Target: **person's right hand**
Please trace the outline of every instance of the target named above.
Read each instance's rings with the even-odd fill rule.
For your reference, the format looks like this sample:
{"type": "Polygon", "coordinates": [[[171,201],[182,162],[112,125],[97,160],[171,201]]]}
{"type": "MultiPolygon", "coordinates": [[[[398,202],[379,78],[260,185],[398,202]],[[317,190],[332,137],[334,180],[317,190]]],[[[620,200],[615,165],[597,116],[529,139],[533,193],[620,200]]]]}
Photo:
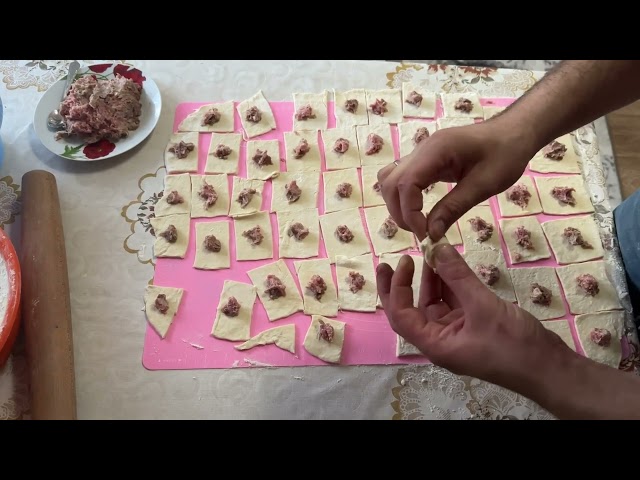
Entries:
{"type": "Polygon", "coordinates": [[[390,214],[402,229],[413,231],[421,242],[428,234],[434,241],[438,241],[453,223],[471,208],[493,195],[501,193],[515,183],[522,174],[528,162],[539,148],[527,132],[520,134],[518,129],[513,128],[499,116],[483,123],[440,130],[418,144],[412,153],[400,159],[399,165],[391,164],[378,171],[378,179],[382,187],[382,194],[390,214]],[[456,187],[437,203],[426,218],[422,212],[423,202],[422,190],[437,181],[457,182],[456,187]]]}

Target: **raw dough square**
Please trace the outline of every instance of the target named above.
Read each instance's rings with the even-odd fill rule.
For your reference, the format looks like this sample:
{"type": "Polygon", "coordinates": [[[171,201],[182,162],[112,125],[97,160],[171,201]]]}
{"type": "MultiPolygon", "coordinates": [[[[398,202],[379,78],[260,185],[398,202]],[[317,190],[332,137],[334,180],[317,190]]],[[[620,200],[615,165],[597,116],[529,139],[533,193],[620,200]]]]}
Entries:
{"type": "Polygon", "coordinates": [[[284,261],[281,259],[276,261],[248,271],[247,273],[251,280],[258,290],[258,296],[266,311],[269,321],[273,321],[287,317],[299,311],[303,311],[303,302],[293,277],[289,269],[284,261]],[[268,275],[274,275],[281,280],[285,287],[285,296],[271,300],[266,292],[266,280],[268,275]]]}
{"type": "Polygon", "coordinates": [[[175,214],[185,214],[189,215],[191,210],[191,181],[189,173],[174,175],[166,175],[164,181],[165,186],[162,197],[158,199],[154,209],[155,216],[160,217],[175,214]],[[167,203],[167,198],[172,191],[177,191],[184,201],[174,205],[167,203]]]}
{"type": "Polygon", "coordinates": [[[384,167],[378,166],[363,166],[361,169],[361,174],[363,198],[363,203],[364,207],[383,205],[385,205],[385,202],[381,192],[374,189],[374,185],[378,183],[377,175],[379,170],[384,167]]]}
{"type": "Polygon", "coordinates": [[[233,101],[210,104],[202,106],[192,112],[178,125],[178,132],[233,132],[235,128],[234,119],[234,105],[233,101]],[[211,125],[203,125],[202,123],[206,114],[213,108],[217,109],[221,116],[218,122],[211,125]]]}
{"type": "Polygon", "coordinates": [[[349,257],[356,256],[371,252],[370,246],[362,222],[359,209],[355,208],[331,213],[320,216],[320,224],[327,254],[332,263],[335,263],[336,255],[343,255],[349,257]],[[339,225],[345,225],[350,229],[354,236],[353,240],[349,243],[345,243],[339,240],[335,232],[339,225]]]}
{"type": "Polygon", "coordinates": [[[363,166],[370,165],[378,165],[385,166],[391,163],[395,160],[395,156],[391,133],[391,126],[384,124],[378,125],[366,125],[356,127],[361,163],[363,166]],[[375,154],[367,155],[366,150],[367,139],[370,134],[374,134],[378,135],[382,138],[383,142],[381,150],[375,154]]]}
{"type": "Polygon", "coordinates": [[[357,136],[355,127],[342,127],[340,128],[329,129],[321,132],[323,144],[326,167],[327,170],[333,170],[360,167],[361,163],[360,152],[358,146],[357,136]],[[338,139],[346,139],[349,143],[349,147],[345,153],[338,153],[334,151],[334,145],[338,139]]]}
{"type": "Polygon", "coordinates": [[[485,121],[490,119],[491,118],[504,111],[507,107],[505,106],[493,106],[485,105],[484,107],[483,105],[484,119],[485,121]]]}
{"type": "Polygon", "coordinates": [[[236,106],[244,132],[244,139],[255,137],[276,129],[276,123],[274,115],[269,103],[265,97],[263,92],[260,90],[251,97],[241,102],[236,106]],[[253,123],[246,120],[246,111],[254,106],[260,110],[262,117],[259,123],[253,123]]]}
{"type": "Polygon", "coordinates": [[[443,116],[453,118],[484,118],[484,111],[477,93],[466,92],[464,93],[440,93],[443,107],[443,116]],[[472,109],[470,113],[455,109],[455,104],[462,98],[472,101],[472,109]]]}
{"type": "Polygon", "coordinates": [[[416,355],[423,356],[422,352],[416,347],[412,344],[408,342],[402,337],[396,334],[396,357],[410,356],[414,356],[416,355]]]}
{"type": "Polygon", "coordinates": [[[196,251],[193,267],[198,269],[211,270],[225,269],[230,268],[230,243],[229,222],[225,220],[217,222],[200,222],[195,224],[196,240],[195,247],[196,251]],[[214,235],[221,243],[221,248],[220,252],[213,252],[204,248],[204,239],[210,235],[214,235]]]}
{"type": "Polygon", "coordinates": [[[228,214],[230,205],[230,201],[227,174],[220,174],[216,175],[191,175],[191,218],[214,217],[228,214]],[[212,186],[218,195],[216,203],[207,209],[204,200],[199,194],[205,182],[212,186]]]}
{"type": "Polygon", "coordinates": [[[506,191],[499,194],[497,196],[501,217],[511,217],[532,215],[542,213],[542,208],[537,190],[531,177],[527,175],[523,175],[514,185],[524,185],[527,189],[531,196],[526,207],[523,208],[508,199],[507,196],[506,191]]]}
{"type": "Polygon", "coordinates": [[[604,312],[592,314],[579,315],[575,317],[575,323],[580,343],[584,352],[587,357],[595,361],[609,366],[618,369],[622,358],[621,340],[622,336],[624,321],[624,312],[620,311],[618,312],[604,312]],[[599,346],[590,340],[590,332],[595,328],[607,329],[611,334],[611,341],[609,347],[599,346]]]}
{"type": "Polygon", "coordinates": [[[246,340],[250,338],[250,330],[254,304],[256,299],[257,291],[256,286],[231,280],[224,280],[223,288],[221,293],[219,302],[217,307],[215,320],[211,333],[212,336],[220,339],[235,341],[246,340]],[[230,317],[226,315],[222,311],[228,302],[230,297],[234,297],[241,306],[236,317],[230,317]]]}
{"type": "Polygon", "coordinates": [[[293,130],[322,130],[328,128],[328,109],[327,105],[328,95],[326,90],[320,93],[293,93],[294,110],[293,117],[293,130]],[[311,106],[315,118],[310,118],[306,120],[297,120],[296,115],[298,109],[307,105],[311,106]]]}
{"type": "Polygon", "coordinates": [[[402,93],[400,89],[383,89],[379,90],[366,90],[366,106],[369,119],[369,125],[394,124],[402,122],[403,118],[402,93]],[[377,115],[372,112],[371,106],[378,99],[387,101],[386,107],[387,109],[383,116],[377,115]]]}
{"type": "Polygon", "coordinates": [[[554,319],[567,315],[563,301],[559,283],[555,271],[554,267],[532,267],[530,268],[513,268],[509,270],[515,291],[516,296],[519,306],[527,311],[540,320],[554,319]],[[550,306],[537,304],[532,301],[530,296],[531,292],[531,284],[536,283],[550,290],[552,294],[550,306]]]}
{"type": "Polygon", "coordinates": [[[256,179],[267,180],[280,174],[280,144],[279,140],[254,140],[247,142],[246,153],[247,178],[252,179],[256,179]],[[257,151],[266,151],[271,158],[272,164],[261,167],[252,160],[257,151]]]}
{"type": "Polygon", "coordinates": [[[550,215],[568,215],[594,212],[594,208],[586,189],[581,175],[567,175],[569,176],[545,177],[535,177],[535,180],[544,213],[550,215]],[[567,187],[574,188],[573,197],[576,201],[575,206],[561,204],[559,201],[552,197],[551,192],[554,187],[567,187]]]}
{"type": "Polygon", "coordinates": [[[287,172],[300,172],[321,171],[321,158],[318,141],[318,131],[294,131],[292,132],[284,132],[284,137],[286,164],[286,168],[287,172]],[[304,138],[307,142],[310,150],[299,159],[295,158],[294,150],[304,138]]]}
{"type": "Polygon", "coordinates": [[[579,162],[579,158],[575,150],[573,142],[573,138],[571,134],[566,134],[555,140],[565,145],[567,150],[564,156],[561,160],[555,160],[544,157],[542,150],[538,151],[528,165],[531,171],[543,173],[558,173],[577,174],[581,173],[579,162]]]}
{"type": "Polygon", "coordinates": [[[571,314],[584,314],[604,311],[622,309],[615,288],[608,278],[603,260],[598,261],[588,262],[561,267],[557,267],[556,271],[562,285],[570,310],[571,314]],[[584,274],[590,274],[598,281],[599,292],[594,296],[587,295],[583,289],[577,285],[577,277],[584,274]]]}
{"type": "Polygon", "coordinates": [[[549,320],[542,322],[542,325],[549,330],[555,333],[574,351],[576,351],[576,347],[575,344],[568,321],[565,318],[560,320],[549,320]]]}
{"type": "Polygon", "coordinates": [[[592,215],[587,215],[579,217],[573,217],[564,219],[548,221],[541,224],[546,237],[552,249],[558,264],[567,264],[576,263],[603,258],[604,252],[600,236],[598,232],[598,227],[592,215]],[[564,236],[564,230],[569,227],[578,229],[582,235],[583,239],[594,248],[586,249],[579,245],[571,245],[564,236]]]}
{"type": "Polygon", "coordinates": [[[360,207],[363,205],[362,193],[357,168],[323,172],[324,212],[327,213],[360,207]],[[336,193],[338,186],[343,183],[350,183],[353,189],[351,196],[347,198],[342,198],[336,193]]]}
{"type": "Polygon", "coordinates": [[[189,244],[190,226],[190,215],[182,214],[151,218],[150,222],[156,237],[153,248],[155,257],[171,257],[184,258],[189,244]],[[177,233],[177,240],[173,243],[168,242],[164,237],[159,235],[171,225],[175,226],[177,233]]]}
{"type": "Polygon", "coordinates": [[[253,179],[247,179],[233,176],[233,182],[232,195],[230,199],[230,203],[229,216],[234,217],[239,217],[253,214],[261,210],[265,181],[253,179]],[[248,204],[243,208],[238,200],[239,194],[245,189],[253,189],[257,191],[253,196],[248,204]]]}
{"type": "Polygon", "coordinates": [[[205,173],[209,174],[220,173],[237,175],[239,170],[240,148],[242,137],[240,133],[212,133],[211,142],[209,147],[205,169],[205,173]],[[231,153],[226,159],[222,159],[215,156],[215,152],[219,144],[231,147],[231,153]]]}
{"type": "Polygon", "coordinates": [[[321,315],[329,317],[336,317],[338,313],[338,304],[337,289],[333,277],[331,269],[331,264],[328,258],[308,260],[294,262],[294,267],[298,276],[300,287],[303,293],[304,313],[308,315],[321,315]],[[327,289],[318,301],[315,296],[307,287],[314,275],[319,275],[326,283],[327,289]]]}
{"type": "Polygon", "coordinates": [[[406,121],[398,124],[399,144],[399,154],[401,158],[411,154],[416,145],[414,141],[414,136],[416,135],[418,128],[425,127],[429,133],[429,135],[433,135],[437,129],[436,121],[406,121]]]}
{"type": "Polygon", "coordinates": [[[148,321],[161,338],[164,339],[180,306],[184,290],[180,288],[164,287],[152,285],[147,285],[144,297],[145,309],[145,313],[148,321]],[[162,314],[155,306],[156,297],[161,294],[165,294],[169,307],[166,313],[162,314]]]}
{"type": "Polygon", "coordinates": [[[364,312],[376,312],[377,295],[376,279],[372,253],[359,256],[351,257],[339,255],[336,258],[336,274],[338,289],[338,301],[340,310],[364,312]],[[356,272],[361,274],[365,278],[365,283],[362,289],[354,293],[350,290],[349,281],[349,272],[356,272]]]}
{"type": "Polygon", "coordinates": [[[436,123],[439,130],[450,128],[460,127],[464,126],[473,125],[475,122],[473,118],[469,117],[465,118],[451,117],[443,117],[437,119],[436,123]]]}
{"type": "Polygon", "coordinates": [[[389,253],[396,252],[411,248],[416,248],[413,233],[398,227],[397,233],[391,238],[386,238],[380,231],[381,226],[386,219],[390,217],[387,207],[383,205],[364,209],[369,236],[373,245],[375,255],[379,256],[383,253],[389,253]]]}
{"type": "Polygon", "coordinates": [[[432,91],[427,90],[427,88],[410,82],[402,82],[402,99],[403,115],[404,117],[427,118],[435,118],[436,114],[436,93],[432,91]],[[406,102],[406,100],[412,91],[415,91],[423,97],[420,107],[406,102]]]}
{"type": "Polygon", "coordinates": [[[470,209],[469,211],[462,215],[458,222],[461,234],[465,252],[476,250],[482,250],[501,251],[499,228],[498,222],[495,220],[490,206],[477,206],[470,209]],[[492,224],[494,228],[490,238],[483,242],[479,242],[477,232],[474,232],[469,221],[469,220],[478,216],[488,223],[492,224]]]}
{"type": "Polygon", "coordinates": [[[433,208],[436,204],[439,201],[448,194],[449,190],[446,182],[437,182],[431,185],[433,186],[428,191],[422,190],[423,199],[423,212],[425,214],[433,208]]]}
{"type": "Polygon", "coordinates": [[[368,125],[369,121],[367,109],[365,89],[351,89],[353,90],[341,91],[334,91],[334,96],[335,100],[334,111],[337,127],[346,127],[360,125],[368,125]],[[355,113],[348,112],[345,108],[346,100],[354,99],[358,101],[358,106],[355,113]]]}
{"type": "Polygon", "coordinates": [[[271,212],[299,211],[309,209],[316,209],[318,205],[318,193],[320,180],[320,176],[319,172],[282,172],[280,175],[272,180],[271,205],[271,212]],[[301,196],[297,201],[289,203],[286,197],[286,186],[295,180],[301,191],[301,196]]]}
{"type": "Polygon", "coordinates": [[[328,363],[340,363],[343,347],[346,323],[328,318],[318,315],[313,315],[310,325],[305,337],[303,345],[307,352],[316,357],[328,363]],[[333,326],[334,335],[331,343],[319,338],[320,321],[333,326]]]}
{"type": "Polygon", "coordinates": [[[295,324],[291,324],[272,328],[259,333],[242,344],[234,347],[238,350],[247,350],[258,346],[262,346],[270,344],[274,344],[278,347],[291,353],[295,354],[295,324]]]}
{"type": "Polygon", "coordinates": [[[532,262],[543,259],[550,258],[551,254],[547,242],[540,224],[534,215],[529,217],[519,217],[511,219],[500,219],[500,226],[505,243],[508,251],[511,265],[526,262],[532,262]],[[531,232],[530,238],[534,248],[529,250],[524,248],[517,244],[514,234],[516,229],[521,226],[531,232]],[[518,253],[520,258],[516,259],[518,253]]]}
{"type": "Polygon", "coordinates": [[[199,133],[195,132],[190,132],[188,133],[176,133],[172,134],[164,152],[164,158],[166,170],[168,174],[189,172],[190,173],[196,173],[198,170],[199,133]],[[185,158],[179,159],[173,153],[168,150],[175,144],[180,142],[191,143],[194,145],[194,150],[190,151],[185,158]]]}
{"type": "Polygon", "coordinates": [[[485,284],[485,286],[499,297],[508,302],[516,302],[516,297],[512,280],[503,255],[501,251],[466,251],[463,256],[468,265],[474,272],[479,279],[480,277],[475,267],[480,264],[489,265],[495,265],[498,269],[500,276],[496,283],[490,286],[485,284]]]}
{"type": "Polygon", "coordinates": [[[318,256],[320,236],[319,218],[317,208],[304,210],[287,212],[278,210],[277,215],[279,234],[279,257],[284,258],[306,258],[318,256]],[[289,236],[289,231],[290,225],[297,222],[301,223],[309,230],[309,234],[302,240],[296,240],[293,236],[289,236]]]}
{"type": "Polygon", "coordinates": [[[273,259],[273,250],[272,231],[270,217],[269,213],[262,211],[249,216],[239,217],[234,219],[234,229],[236,245],[236,261],[269,259],[273,259]],[[248,231],[256,226],[260,226],[264,237],[262,242],[257,245],[252,245],[249,239],[243,236],[243,232],[248,231]]]}

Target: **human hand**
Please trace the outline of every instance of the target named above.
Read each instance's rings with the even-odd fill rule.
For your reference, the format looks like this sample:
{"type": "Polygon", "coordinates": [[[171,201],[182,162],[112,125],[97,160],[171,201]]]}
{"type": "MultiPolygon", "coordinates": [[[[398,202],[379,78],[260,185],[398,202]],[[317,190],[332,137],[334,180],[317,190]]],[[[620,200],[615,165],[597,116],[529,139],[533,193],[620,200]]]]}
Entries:
{"type": "Polygon", "coordinates": [[[412,153],[402,158],[397,166],[392,164],[378,171],[378,179],[382,186],[382,194],[392,217],[402,229],[413,231],[421,242],[428,232],[433,241],[438,241],[453,223],[472,207],[492,196],[506,190],[522,175],[527,163],[538,150],[533,139],[500,121],[500,116],[486,122],[463,127],[450,128],[438,131],[418,144],[412,153]],[[423,202],[422,190],[437,181],[457,182],[456,187],[437,203],[426,218],[422,212],[423,202]]]}

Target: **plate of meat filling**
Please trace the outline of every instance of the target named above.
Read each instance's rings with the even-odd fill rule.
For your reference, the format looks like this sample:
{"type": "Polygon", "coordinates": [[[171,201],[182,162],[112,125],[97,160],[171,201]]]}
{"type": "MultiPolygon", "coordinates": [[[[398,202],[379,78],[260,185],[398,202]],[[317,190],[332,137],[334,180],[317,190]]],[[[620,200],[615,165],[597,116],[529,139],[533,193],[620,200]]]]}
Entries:
{"type": "Polygon", "coordinates": [[[162,102],[159,90],[154,81],[130,64],[93,64],[80,68],[64,99],[62,99],[66,78],[62,78],[47,90],[36,107],[33,123],[36,134],[45,147],[54,154],[71,160],[82,161],[104,160],[121,154],[140,144],[154,130],[160,115],[162,102]],[[47,116],[57,108],[64,119],[64,129],[57,131],[50,130],[47,126],[47,116]]]}

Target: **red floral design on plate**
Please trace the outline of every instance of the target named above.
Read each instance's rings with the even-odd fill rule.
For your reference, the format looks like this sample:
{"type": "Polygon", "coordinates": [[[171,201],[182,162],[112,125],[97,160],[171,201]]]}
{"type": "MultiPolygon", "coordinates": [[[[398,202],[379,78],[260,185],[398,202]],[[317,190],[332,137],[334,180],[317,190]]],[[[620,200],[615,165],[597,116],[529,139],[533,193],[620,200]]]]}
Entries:
{"type": "Polygon", "coordinates": [[[90,70],[96,73],[103,73],[114,64],[109,63],[107,64],[102,64],[92,65],[88,67],[89,69],[90,70]]]}
{"type": "Polygon", "coordinates": [[[129,66],[123,64],[119,64],[114,67],[114,75],[118,74],[122,76],[131,80],[141,86],[146,78],[142,74],[140,70],[135,68],[131,68],[131,70],[129,66]]]}
{"type": "Polygon", "coordinates": [[[95,159],[100,158],[106,156],[112,152],[115,148],[115,144],[105,139],[99,141],[88,145],[84,147],[83,152],[86,157],[90,159],[95,159]]]}

